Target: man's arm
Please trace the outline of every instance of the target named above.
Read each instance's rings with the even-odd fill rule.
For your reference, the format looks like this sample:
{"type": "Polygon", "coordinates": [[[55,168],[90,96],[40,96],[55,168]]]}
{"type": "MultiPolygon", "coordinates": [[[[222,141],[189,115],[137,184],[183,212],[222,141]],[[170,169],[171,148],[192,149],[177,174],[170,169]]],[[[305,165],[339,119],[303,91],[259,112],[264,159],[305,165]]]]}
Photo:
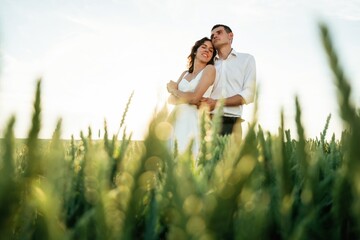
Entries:
{"type": "MultiPolygon", "coordinates": [[[[224,99],[224,106],[237,106],[246,104],[246,102],[244,98],[240,95],[234,95],[234,96],[224,99]]],[[[204,103],[205,103],[209,106],[210,110],[211,111],[215,109],[216,105],[218,100],[210,98],[204,98],[200,101],[204,103]]]]}
{"type": "Polygon", "coordinates": [[[230,97],[229,97],[224,100],[224,106],[237,106],[246,104],[246,102],[244,98],[240,95],[235,95],[230,97]]]}
{"type": "Polygon", "coordinates": [[[239,96],[240,96],[244,99],[244,103],[242,104],[247,104],[251,103],[255,100],[256,86],[256,65],[254,57],[250,55],[246,64],[245,69],[244,81],[243,86],[240,92],[238,92],[239,96]]]}

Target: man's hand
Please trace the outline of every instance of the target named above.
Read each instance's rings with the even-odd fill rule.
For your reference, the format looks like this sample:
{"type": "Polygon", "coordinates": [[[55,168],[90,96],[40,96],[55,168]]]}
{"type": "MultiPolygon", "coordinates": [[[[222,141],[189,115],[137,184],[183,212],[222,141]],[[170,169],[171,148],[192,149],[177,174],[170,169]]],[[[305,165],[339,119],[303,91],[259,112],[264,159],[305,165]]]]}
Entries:
{"type": "Polygon", "coordinates": [[[208,105],[210,111],[214,110],[217,103],[217,100],[210,98],[202,98],[200,102],[201,104],[205,104],[208,105]]]}
{"type": "Polygon", "coordinates": [[[178,89],[178,84],[175,82],[171,80],[171,82],[170,80],[167,84],[167,91],[170,93],[174,92],[173,91],[178,89]]]}

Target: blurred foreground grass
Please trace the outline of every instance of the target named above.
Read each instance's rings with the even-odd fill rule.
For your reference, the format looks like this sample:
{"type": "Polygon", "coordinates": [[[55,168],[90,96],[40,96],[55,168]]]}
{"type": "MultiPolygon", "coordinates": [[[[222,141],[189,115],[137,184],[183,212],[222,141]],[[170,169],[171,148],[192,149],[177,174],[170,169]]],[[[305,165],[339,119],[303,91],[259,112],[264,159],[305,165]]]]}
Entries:
{"type": "MultiPolygon", "coordinates": [[[[87,133],[81,133],[81,140],[61,140],[61,120],[57,125],[51,140],[45,141],[37,138],[41,127],[41,80],[37,85],[31,129],[26,140],[21,141],[14,138],[13,128],[16,121],[15,117],[10,117],[0,149],[0,239],[203,239],[360,239],[360,233],[360,134],[360,122],[359,113],[350,100],[350,86],[339,64],[326,26],[320,25],[321,35],[337,87],[338,102],[341,110],[340,114],[347,128],[339,141],[333,136],[330,141],[326,141],[327,127],[330,121],[330,115],[318,139],[306,139],[301,121],[301,107],[295,98],[298,140],[292,139],[290,131],[280,125],[278,135],[272,135],[263,130],[254,119],[244,140],[240,142],[235,133],[230,137],[217,137],[218,123],[203,119],[201,155],[197,167],[189,152],[181,155],[169,151],[167,147],[168,132],[171,127],[167,121],[168,112],[165,107],[156,112],[149,126],[149,131],[144,141],[134,141],[124,132],[119,140],[119,132],[110,139],[105,122],[103,140],[93,141],[90,127],[87,133]]],[[[124,112],[124,119],[128,108],[124,112]]]]}

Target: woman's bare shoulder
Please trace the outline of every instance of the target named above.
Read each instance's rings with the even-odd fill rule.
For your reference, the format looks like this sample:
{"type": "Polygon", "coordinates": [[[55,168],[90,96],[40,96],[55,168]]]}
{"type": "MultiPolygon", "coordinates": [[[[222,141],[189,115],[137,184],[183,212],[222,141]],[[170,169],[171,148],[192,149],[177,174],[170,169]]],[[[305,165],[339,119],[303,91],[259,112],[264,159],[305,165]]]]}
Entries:
{"type": "Polygon", "coordinates": [[[215,72],[216,70],[214,65],[211,64],[207,65],[204,69],[204,73],[205,71],[208,72],[215,72]]]}

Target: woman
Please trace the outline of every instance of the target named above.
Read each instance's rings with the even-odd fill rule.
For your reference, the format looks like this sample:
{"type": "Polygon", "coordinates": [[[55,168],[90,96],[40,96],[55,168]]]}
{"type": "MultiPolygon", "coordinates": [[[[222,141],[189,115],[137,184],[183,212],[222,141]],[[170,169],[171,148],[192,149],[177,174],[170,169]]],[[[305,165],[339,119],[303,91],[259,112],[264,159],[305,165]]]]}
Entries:
{"type": "Polygon", "coordinates": [[[192,151],[193,154],[196,158],[199,151],[201,138],[200,140],[199,111],[201,97],[209,97],[215,79],[216,71],[213,65],[215,56],[215,50],[210,39],[205,37],[195,43],[188,58],[188,69],[182,73],[177,82],[171,81],[167,84],[167,89],[170,94],[168,101],[170,103],[176,105],[173,111],[174,115],[173,130],[173,134],[170,141],[171,149],[174,149],[175,141],[177,144],[177,148],[179,153],[185,152],[189,146],[189,145],[193,140],[192,151]]]}

